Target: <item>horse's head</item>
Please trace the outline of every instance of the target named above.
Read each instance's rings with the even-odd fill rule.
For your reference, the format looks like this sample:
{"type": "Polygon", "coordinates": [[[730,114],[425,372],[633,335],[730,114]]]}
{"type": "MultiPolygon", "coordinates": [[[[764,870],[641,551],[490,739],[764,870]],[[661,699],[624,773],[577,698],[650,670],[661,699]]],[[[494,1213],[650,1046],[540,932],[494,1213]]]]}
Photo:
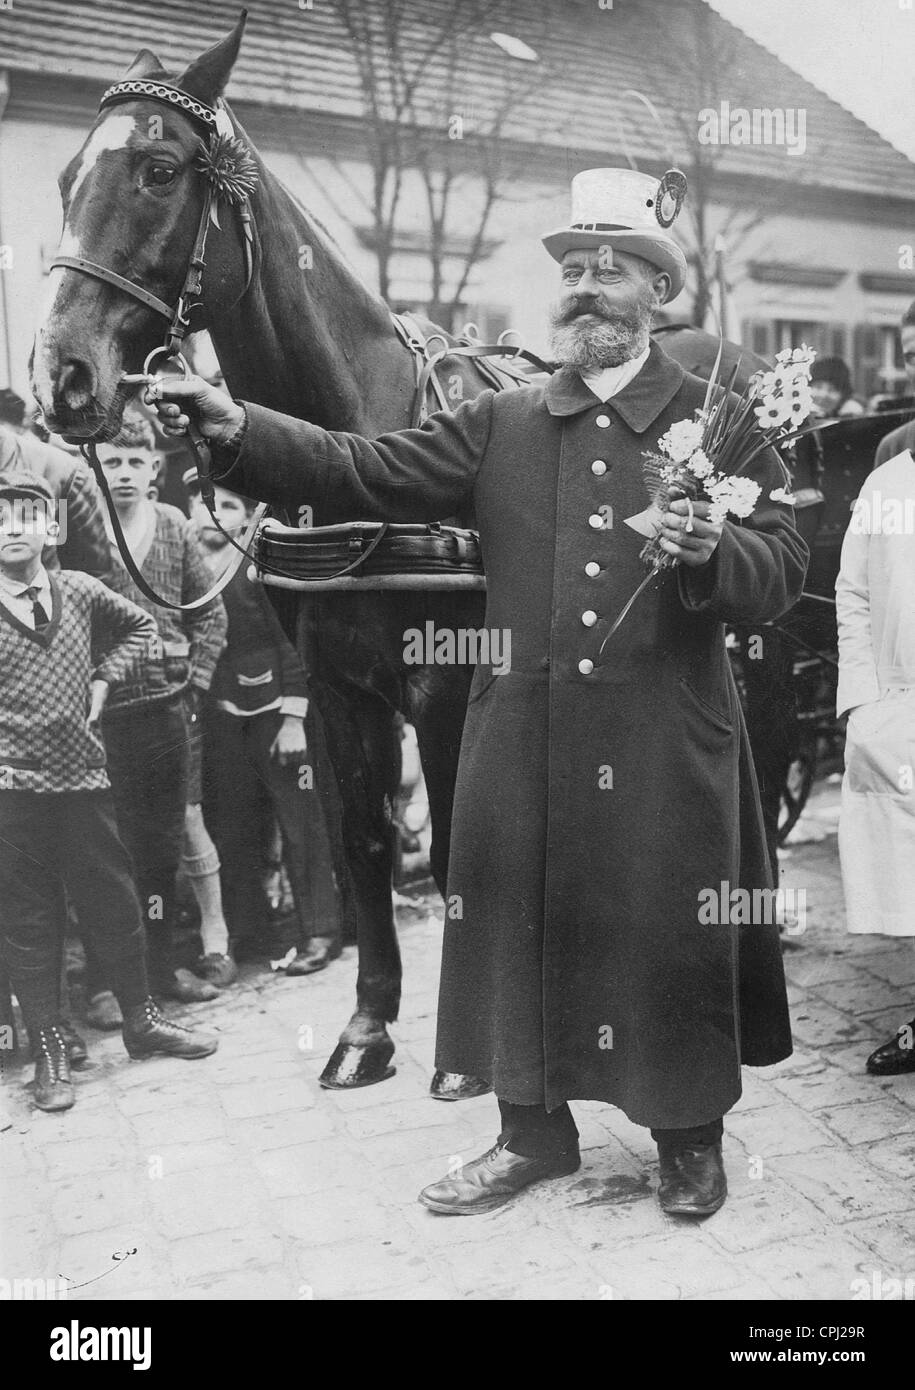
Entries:
{"type": "MultiPolygon", "coordinates": [[[[204,204],[205,178],[194,166],[201,149],[201,127],[181,110],[144,96],[102,110],[81,149],[59,177],[64,217],[60,256],[81,258],[120,275],[169,305],[176,303],[184,282],[204,204]]],[[[55,268],[50,274],[31,359],[32,387],[50,429],[74,437],[110,437],[117,432],[127,393],[120,380],[125,372],[139,372],[147,354],[164,339],[166,319],[121,288],[70,268],[55,268]]],[[[192,63],[180,77],[166,75],[158,59],[145,48],[125,76],[165,82],[213,108],[226,86],[238,53],[245,22],[244,12],[234,31],[192,63]]],[[[230,274],[223,264],[207,272],[207,281],[230,274]]]]}

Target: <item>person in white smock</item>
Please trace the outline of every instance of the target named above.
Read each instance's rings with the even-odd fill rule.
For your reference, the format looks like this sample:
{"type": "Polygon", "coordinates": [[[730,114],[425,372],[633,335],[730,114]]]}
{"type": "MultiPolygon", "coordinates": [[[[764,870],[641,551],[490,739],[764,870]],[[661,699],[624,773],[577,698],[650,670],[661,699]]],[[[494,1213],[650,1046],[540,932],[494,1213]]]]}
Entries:
{"type": "MultiPolygon", "coordinates": [[[[867,478],[856,501],[843,544],[836,593],[839,644],[838,715],[849,710],[839,832],[839,850],[849,932],[915,938],[915,460],[908,449],[880,465],[867,478]]],[[[867,1058],[867,1070],[881,1076],[915,1071],[915,1018],[867,1058]]]]}

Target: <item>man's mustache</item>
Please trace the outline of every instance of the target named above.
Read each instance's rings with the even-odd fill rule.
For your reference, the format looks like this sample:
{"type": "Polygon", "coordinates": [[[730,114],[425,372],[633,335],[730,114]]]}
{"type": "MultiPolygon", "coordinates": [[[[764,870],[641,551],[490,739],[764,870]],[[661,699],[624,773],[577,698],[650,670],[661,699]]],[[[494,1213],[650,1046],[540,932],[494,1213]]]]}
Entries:
{"type": "Polygon", "coordinates": [[[575,300],[560,312],[560,323],[568,323],[589,313],[609,321],[614,321],[618,316],[610,313],[597,301],[589,301],[575,300]]]}

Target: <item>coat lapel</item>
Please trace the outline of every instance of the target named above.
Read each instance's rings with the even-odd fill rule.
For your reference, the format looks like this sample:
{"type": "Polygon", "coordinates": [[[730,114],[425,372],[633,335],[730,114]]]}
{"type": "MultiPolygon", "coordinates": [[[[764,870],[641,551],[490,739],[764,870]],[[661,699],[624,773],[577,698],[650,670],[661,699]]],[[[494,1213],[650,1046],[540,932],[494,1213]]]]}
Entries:
{"type": "MultiPolygon", "coordinates": [[[[667,406],[680,388],[685,376],[683,369],[663,352],[656,342],[652,342],[648,359],[639,373],[618,393],[606,403],[606,408],[616,412],[635,433],[644,433],[667,406]]],[[[550,379],[545,391],[545,399],[548,410],[553,416],[569,416],[601,404],[575,367],[564,366],[550,379]]]]}

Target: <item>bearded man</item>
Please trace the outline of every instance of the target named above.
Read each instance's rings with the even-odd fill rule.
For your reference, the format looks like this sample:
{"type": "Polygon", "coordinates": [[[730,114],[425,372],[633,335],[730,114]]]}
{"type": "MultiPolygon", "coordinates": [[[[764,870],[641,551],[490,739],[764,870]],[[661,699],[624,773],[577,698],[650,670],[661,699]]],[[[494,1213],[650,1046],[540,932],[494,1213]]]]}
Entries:
{"type": "Polygon", "coordinates": [[[320,522],[369,517],[404,522],[448,517],[473,500],[488,580],[487,628],[511,633],[511,669],[477,666],[469,698],[456,792],[447,896],[461,907],[445,923],[436,1066],[490,1079],[500,1105],[501,1131],[494,1147],[420,1195],[435,1213],[474,1214],[490,1210],[536,1180],[570,1174],[581,1164],[571,1099],[605,1100],[651,1131],[661,1151],[660,1205],[671,1214],[708,1216],[726,1200],[721,1118],[741,1095],[741,1064],[770,1065],[791,1054],[791,1042],[777,928],[771,920],[745,924],[728,911],[727,890],[771,885],[754,772],[724,642],[724,625],[775,621],[801,593],[807,558],[789,507],[770,498],[782,479],[775,456],[763,451],[748,472],[763,487],[754,514],[743,523],[713,523],[707,504],[675,501],[662,518],[661,545],[679,564],[657,575],[617,632],[612,623],[644,577],[644,527],[630,525],[648,506],[642,457],[675,422],[692,418],[707,389],[648,340],[652,315],[683,288],[686,260],[669,231],[686,183],[674,170],[659,181],[631,170],[590,170],[574,179],[572,224],[543,238],[561,270],[561,295],[553,319],[553,350],[563,365],[544,387],[487,393],[416,428],[368,441],[236,402],[195,379],[153,389],[166,429],[181,434],[193,413],[213,445],[216,474],[239,491],[293,508],[307,498],[320,522]],[[723,895],[715,924],[699,909],[710,891],[723,895]]]}

